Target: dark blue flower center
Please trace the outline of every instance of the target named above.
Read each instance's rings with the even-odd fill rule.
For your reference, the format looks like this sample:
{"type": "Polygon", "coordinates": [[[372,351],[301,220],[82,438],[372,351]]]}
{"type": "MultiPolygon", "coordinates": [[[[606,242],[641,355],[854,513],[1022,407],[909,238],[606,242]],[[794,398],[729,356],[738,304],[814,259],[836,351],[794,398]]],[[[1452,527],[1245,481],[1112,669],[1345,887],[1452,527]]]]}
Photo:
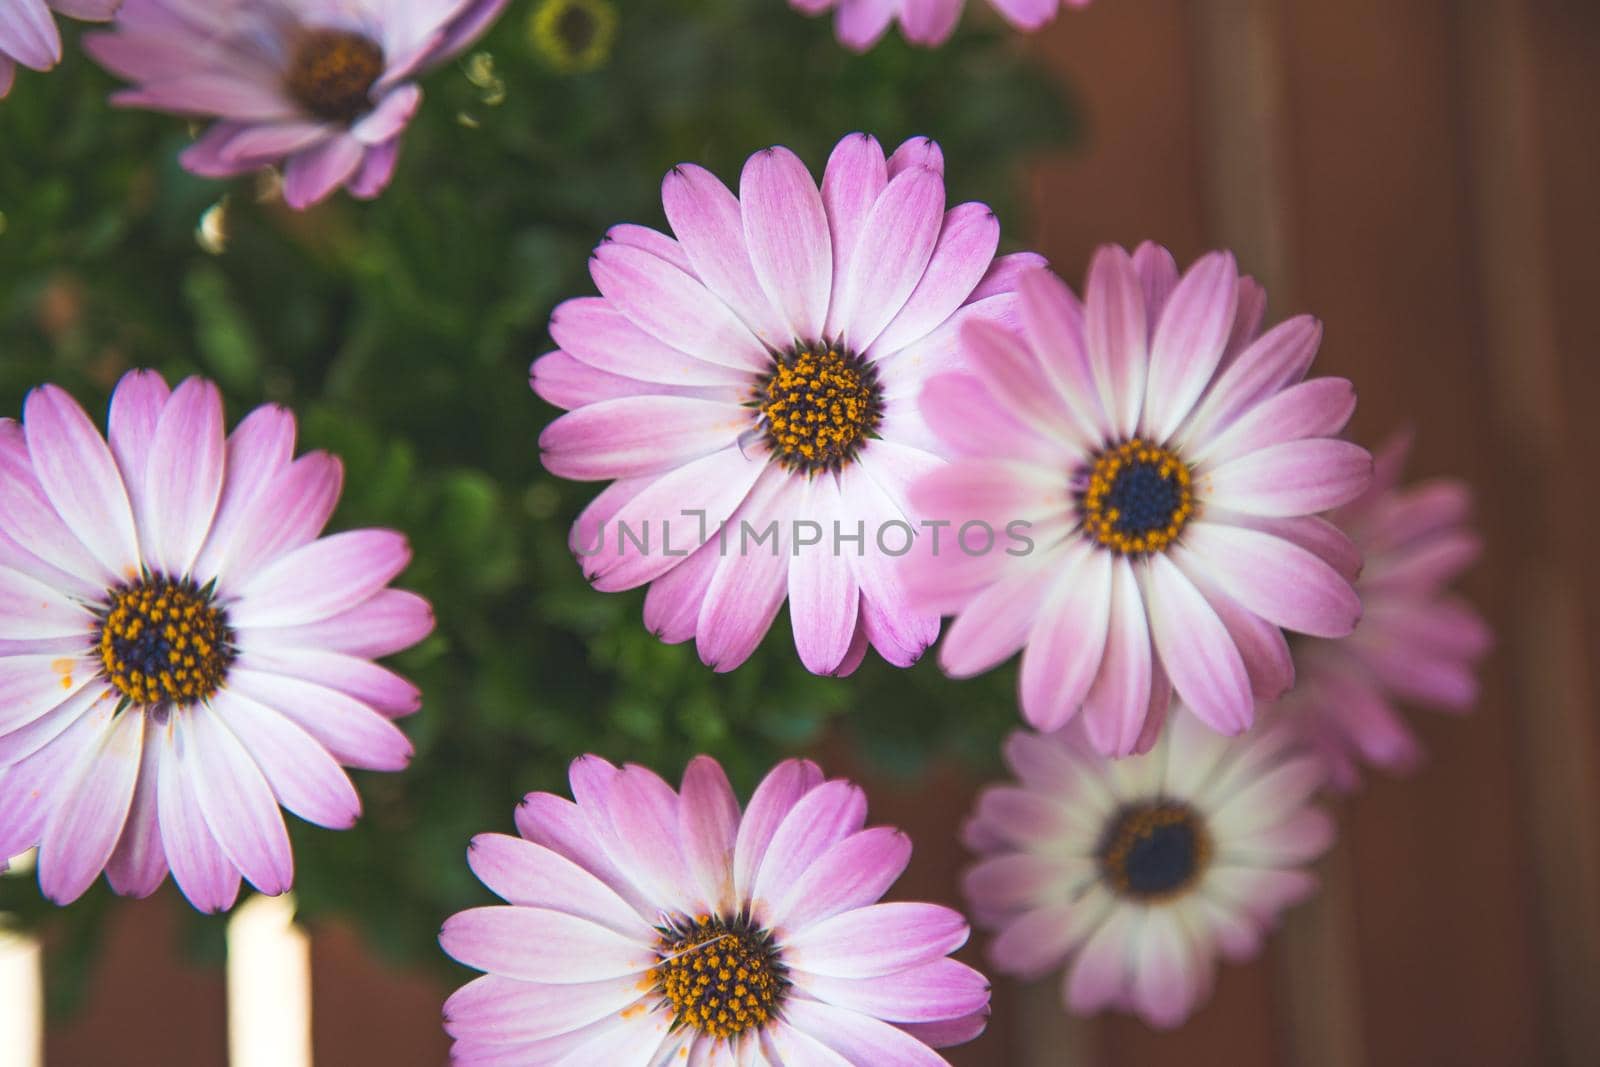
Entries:
{"type": "Polygon", "coordinates": [[[107,605],[97,627],[96,644],[105,677],[129,702],[148,707],[188,704],[206,700],[220,688],[233,659],[232,636],[221,608],[213,603],[209,591],[198,588],[192,581],[155,575],[108,591],[107,605]]]}
{"type": "Polygon", "coordinates": [[[1185,804],[1166,802],[1127,808],[1119,812],[1106,834],[1098,854],[1103,874],[1116,892],[1146,901],[1160,900],[1178,895],[1193,885],[1211,857],[1211,840],[1199,815],[1185,804]]]}
{"type": "Polygon", "coordinates": [[[1173,452],[1136,438],[1098,454],[1086,475],[1086,485],[1079,497],[1080,515],[1085,529],[1100,545],[1120,554],[1136,555],[1165,549],[1181,532],[1195,511],[1189,467],[1173,452]]]}

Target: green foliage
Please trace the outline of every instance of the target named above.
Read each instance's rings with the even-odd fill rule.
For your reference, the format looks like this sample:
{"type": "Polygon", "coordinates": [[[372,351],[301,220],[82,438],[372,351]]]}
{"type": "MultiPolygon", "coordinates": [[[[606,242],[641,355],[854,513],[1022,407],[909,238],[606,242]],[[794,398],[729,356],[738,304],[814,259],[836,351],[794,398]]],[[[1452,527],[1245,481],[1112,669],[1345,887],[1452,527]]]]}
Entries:
{"type": "MultiPolygon", "coordinates": [[[[406,531],[417,555],[401,581],[436,604],[438,632],[394,664],[424,687],[425,709],[404,724],[418,746],[413,768],[400,775],[357,774],[367,815],[353,832],[293,826],[303,913],[352,917],[393,958],[443,964],[432,939],[444,915],[485,899],[462,860],[472,833],[510,829],[513,805],[529,789],[563,789],[566,762],[582,751],[645,762],[674,777],[694,752],[716,754],[745,791],[775,758],[809,748],[835,724],[876,765],[910,774],[934,754],[988,764],[1016,713],[1010,671],[962,685],[943,680],[931,663],[896,672],[874,658],[851,680],[816,679],[800,668],[783,618],[755,659],[726,677],[702,667],[691,646],[662,646],[640,624],[642,594],[606,595],[588,589],[565,546],[567,524],[599,487],[561,482],[541,470],[536,435],[553,415],[525,386],[530,359],[551,347],[543,323],[559,299],[591,292],[585,258],[608,226],[624,220],[662,226],[658,179],[675,162],[699,160],[734,184],[743,158],[764,144],[787,143],[818,169],[841,134],[866,128],[891,147],[910,134],[931,134],[946,150],[952,201],[977,197],[995,206],[1011,238],[1022,233],[1020,168],[1033,152],[1063,143],[1073,123],[1058,89],[1005,35],[967,30],[941,52],[915,51],[893,36],[864,58],[838,47],[825,20],[805,20],[780,0],[660,0],[622,6],[612,59],[595,72],[565,77],[543,66],[530,37],[531,4],[515,4],[477,56],[431,75],[393,187],[372,205],[341,198],[302,216],[258,196],[262,182],[213,183],[184,174],[174,160],[191,134],[181,121],[108,107],[112,82],[76,52],[51,76],[22,73],[0,116],[0,412],[16,416],[27,388],[48,379],[70,388],[96,414],[124,368],[153,365],[173,379],[202,372],[225,387],[233,421],[264,400],[287,403],[301,416],[302,448],[327,448],[344,458],[348,477],[335,528],[382,524],[406,531]],[[201,216],[221,201],[227,239],[220,255],[196,240],[201,216]]],[[[0,910],[68,927],[61,941],[81,949],[109,905],[104,885],[63,913],[40,901],[30,878],[0,879],[0,910]]],[[[215,920],[196,919],[203,941],[215,942],[215,920]]]]}

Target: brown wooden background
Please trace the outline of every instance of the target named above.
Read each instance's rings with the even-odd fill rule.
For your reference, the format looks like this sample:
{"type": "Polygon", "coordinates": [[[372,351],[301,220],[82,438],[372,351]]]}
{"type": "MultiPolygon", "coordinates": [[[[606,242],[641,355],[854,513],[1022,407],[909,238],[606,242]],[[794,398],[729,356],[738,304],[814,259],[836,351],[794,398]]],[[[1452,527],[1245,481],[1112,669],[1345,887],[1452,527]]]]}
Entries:
{"type": "MultiPolygon", "coordinates": [[[[1354,430],[1370,441],[1407,422],[1418,430],[1417,473],[1460,473],[1478,484],[1489,553],[1468,588],[1499,630],[1482,706],[1472,718],[1423,721],[1432,764],[1411,782],[1375,781],[1343,810],[1343,841],[1324,866],[1326,892],[1295,914],[1258,963],[1224,969],[1212,1004],[1179,1032],[1159,1036],[1126,1019],[1067,1021],[1056,1008],[1055,987],[997,987],[995,1024],[984,1038],[951,1057],[961,1067],[1303,1066],[1308,1067],[1596,1067],[1600,1060],[1600,763],[1591,665],[1600,628],[1600,554],[1594,551],[1600,489],[1600,313],[1600,0],[1101,0],[1087,13],[1066,15],[1033,42],[1080,92],[1091,131],[1082,155],[1042,162],[1033,178],[1038,244],[1075,283],[1096,243],[1159,238],[1185,260],[1212,246],[1229,246],[1271,289],[1273,317],[1310,310],[1328,324],[1321,369],[1354,378],[1362,395],[1354,430]]],[[[221,1067],[225,1058],[222,978],[173,954],[170,894],[122,908],[85,1013],[48,1034],[49,1067],[221,1067]]],[[[319,1067],[437,1067],[447,1047],[436,1018],[445,989],[377,967],[346,931],[320,930],[315,940],[315,1034],[319,1067]]],[[[947,840],[973,785],[950,775],[915,791],[878,789],[873,817],[909,827],[921,846],[902,894],[950,900],[963,857],[947,840]]]]}

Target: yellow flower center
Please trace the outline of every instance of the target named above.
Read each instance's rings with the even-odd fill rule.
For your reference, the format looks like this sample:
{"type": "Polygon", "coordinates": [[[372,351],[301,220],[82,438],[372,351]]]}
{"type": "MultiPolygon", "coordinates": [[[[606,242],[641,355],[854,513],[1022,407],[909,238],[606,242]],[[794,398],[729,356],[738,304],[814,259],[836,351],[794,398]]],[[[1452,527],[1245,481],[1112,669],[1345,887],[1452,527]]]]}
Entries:
{"type": "Polygon", "coordinates": [[[1150,904],[1172,899],[1191,889],[1205,871],[1213,851],[1212,837],[1199,813],[1181,802],[1163,801],[1130,806],[1119,811],[1106,830],[1097,854],[1104,880],[1118,893],[1150,904]]]}
{"type": "Polygon", "coordinates": [[[1100,545],[1122,555],[1137,555],[1166,550],[1196,513],[1197,506],[1192,490],[1190,468],[1172,451],[1136,438],[1098,453],[1089,469],[1086,487],[1079,494],[1080,517],[1085,531],[1100,545]]]}
{"type": "Polygon", "coordinates": [[[105,678],[131,703],[148,707],[191,704],[208,699],[221,687],[234,656],[224,612],[211,601],[211,596],[187,580],[175,581],[158,575],[108,591],[107,607],[98,625],[96,639],[105,678]]]}
{"type": "Polygon", "coordinates": [[[779,460],[791,469],[809,472],[838,469],[852,461],[866,439],[874,434],[882,418],[881,396],[874,368],[853,355],[818,345],[777,359],[771,372],[758,383],[754,397],[768,441],[779,460]]]}
{"type": "Polygon", "coordinates": [[[285,77],[286,88],[291,96],[314,116],[333,122],[351,122],[371,108],[370,91],[383,72],[385,59],[381,46],[363,35],[346,31],[319,29],[305,32],[299,40],[285,77]]]}
{"type": "Polygon", "coordinates": [[[772,1020],[789,984],[769,934],[754,929],[747,920],[704,916],[674,924],[663,930],[658,950],[663,960],[653,970],[656,987],[673,1012],[673,1027],[687,1026],[716,1038],[727,1039],[760,1027],[772,1020]]]}

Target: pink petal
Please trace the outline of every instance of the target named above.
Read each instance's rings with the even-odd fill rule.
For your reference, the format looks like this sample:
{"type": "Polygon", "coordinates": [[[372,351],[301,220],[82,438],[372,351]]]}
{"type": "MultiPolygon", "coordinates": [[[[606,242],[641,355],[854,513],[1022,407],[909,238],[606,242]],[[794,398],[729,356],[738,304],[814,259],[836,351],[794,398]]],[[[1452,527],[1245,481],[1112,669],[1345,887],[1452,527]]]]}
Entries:
{"type": "Polygon", "coordinates": [[[1142,915],[1130,909],[1113,909],[1107,921],[1087,941],[1067,975],[1065,989],[1067,1008],[1076,1014],[1092,1014],[1117,1003],[1124,993],[1127,967],[1131,961],[1130,947],[1142,915]]]}
{"type": "Polygon", "coordinates": [[[738,199],[721,181],[705,169],[693,164],[684,164],[674,168],[663,181],[662,200],[669,221],[697,275],[711,291],[734,311],[761,343],[776,350],[787,346],[793,338],[791,330],[761,288],[744,243],[744,226],[738,199]]]}
{"type": "Polygon", "coordinates": [[[904,871],[911,857],[911,840],[903,833],[890,827],[876,827],[856,832],[832,844],[799,873],[778,897],[768,902],[777,930],[803,931],[819,921],[878,902],[904,871]]]}
{"type": "Polygon", "coordinates": [[[901,12],[901,22],[906,39],[910,42],[928,47],[936,47],[944,43],[954,31],[956,25],[959,20],[964,0],[922,0],[922,2],[903,6],[901,12]]]}
{"type": "Polygon", "coordinates": [[[1090,368],[1094,376],[1101,405],[1109,417],[1113,437],[1126,438],[1137,433],[1146,383],[1149,335],[1141,283],[1127,252],[1117,246],[1106,246],[1097,251],[1090,265],[1085,314],[1085,336],[1090,368]]]}
{"type": "Polygon", "coordinates": [[[163,746],[159,761],[158,788],[159,826],[162,840],[175,882],[188,900],[201,911],[211,913],[225,911],[232,907],[240,887],[240,873],[223,852],[208,826],[199,803],[193,778],[196,755],[178,739],[175,717],[171,717],[161,730],[163,746]]]}
{"type": "Polygon", "coordinates": [[[802,981],[805,991],[823,1001],[893,1023],[929,1022],[963,1017],[984,1009],[989,1001],[989,984],[982,974],[967,965],[951,959],[941,959],[934,962],[888,975],[862,979],[851,979],[808,974],[802,981]]]}
{"type": "Polygon", "coordinates": [[[971,677],[988,670],[1009,658],[1027,642],[1051,585],[1043,579],[1040,567],[1014,564],[1005,568],[994,582],[976,594],[952,622],[939,653],[939,665],[951,678],[971,677]]]}
{"type": "Polygon", "coordinates": [[[653,921],[659,915],[659,907],[644,898],[630,880],[618,870],[597,841],[589,818],[576,803],[548,793],[530,793],[523,799],[515,814],[517,829],[524,838],[561,855],[593,874],[625,900],[642,916],[653,921]]]}
{"type": "Polygon", "coordinates": [[[371,148],[393,141],[404,129],[414,115],[421,101],[421,91],[415,84],[407,83],[398,86],[386,93],[377,106],[351,128],[351,134],[358,142],[371,148]]]}
{"type": "Polygon", "coordinates": [[[253,167],[275,164],[290,155],[310,148],[335,135],[330,127],[321,123],[293,121],[244,126],[218,146],[216,154],[222,162],[253,167]]]}
{"type": "Polygon", "coordinates": [[[243,577],[279,559],[283,554],[309,544],[322,532],[337,505],[343,486],[343,467],[338,459],[320,451],[303,455],[278,472],[245,510],[232,545],[218,561],[221,575],[243,577]]]}
{"type": "Polygon", "coordinates": [[[1005,973],[1029,980],[1041,977],[1055,969],[1099,929],[1115,906],[1109,893],[1097,885],[1080,899],[1070,903],[1061,902],[1030,910],[1005,926],[990,948],[990,954],[997,968],[1005,973]]]}
{"type": "Polygon", "coordinates": [[[639,980],[631,975],[597,982],[552,986],[523,982],[492,974],[479,977],[453,993],[444,1004],[444,1028],[454,1037],[505,1046],[515,1042],[529,1042],[567,1034],[621,1012],[640,1000],[639,980]]]}
{"type": "Polygon", "coordinates": [[[1371,456],[1366,450],[1350,442],[1325,437],[1273,445],[1232,460],[1200,476],[1199,489],[1203,501],[1214,502],[1218,507],[1270,517],[1304,515],[1327,510],[1355,498],[1368,487],[1372,474],[1371,456]]]}
{"type": "Polygon", "coordinates": [[[685,771],[680,796],[678,833],[691,883],[698,888],[700,909],[696,913],[725,911],[735,905],[733,878],[733,857],[740,818],[739,805],[722,767],[711,757],[699,756],[690,761],[685,771]]]}
{"type": "Polygon", "coordinates": [[[1181,448],[1205,440],[1224,429],[1257,404],[1303,378],[1315,356],[1322,337],[1322,325],[1310,316],[1299,316],[1280,324],[1254,342],[1219,375],[1174,441],[1181,448]]]}
{"type": "Polygon", "coordinates": [[[323,745],[288,718],[231,689],[225,689],[214,696],[210,708],[233,735],[237,737],[259,769],[277,802],[307,822],[331,829],[347,829],[354,825],[361,812],[361,803],[352,782],[323,745]]]}
{"type": "Polygon", "coordinates": [[[789,528],[795,508],[784,500],[798,491],[786,472],[770,466],[731,521],[730,548],[719,564],[707,588],[696,626],[696,645],[701,661],[719,673],[733,670],[749,658],[768,631],[786,597],[789,565],[789,528]],[[764,534],[775,523],[778,534],[757,546],[753,539],[764,534]],[[744,522],[753,529],[749,545],[744,544],[744,522]]]}
{"type": "Polygon", "coordinates": [[[590,263],[591,274],[605,299],[640,329],[677,350],[709,362],[739,370],[762,370],[770,360],[767,350],[735,313],[695,278],[653,254],[625,244],[610,241],[597,248],[590,263]]]}
{"type": "Polygon", "coordinates": [[[142,758],[145,715],[134,709],[116,715],[108,704],[93,714],[98,723],[99,737],[84,747],[74,768],[68,771],[57,806],[43,829],[38,860],[40,891],[53,902],[65,906],[83,894],[105,868],[123,831],[132,802],[142,758]]]}
{"type": "Polygon", "coordinates": [[[363,200],[373,200],[385,190],[392,180],[399,159],[400,139],[398,135],[388,141],[368,148],[356,173],[347,183],[346,187],[351,196],[363,200]]]}
{"type": "Polygon", "coordinates": [[[966,323],[962,329],[962,339],[967,347],[972,369],[1001,407],[1032,427],[1040,435],[1072,450],[1086,450],[1100,444],[1095,426],[1081,421],[1046,374],[1035,352],[1024,339],[1002,325],[980,319],[966,323]]]}
{"type": "MultiPolygon", "coordinates": [[[[844,323],[840,315],[848,268],[868,214],[887,184],[887,167],[883,151],[877,140],[868,133],[853,133],[841,139],[831,153],[824,174],[821,191],[829,226],[831,251],[831,295],[824,335],[831,338],[843,333],[844,323]]],[[[892,13],[887,4],[877,4],[882,10],[882,23],[872,35],[874,39],[886,28],[892,13]]],[[[857,8],[874,7],[870,4],[856,4],[857,8]]]]}
{"type": "Polygon", "coordinates": [[[863,523],[870,539],[863,554],[847,556],[862,593],[862,621],[871,643],[889,663],[903,667],[912,665],[938,639],[939,616],[911,605],[908,592],[900,578],[897,559],[878,547],[879,536],[894,538],[895,533],[882,534],[895,523],[908,524],[909,519],[877,483],[863,469],[847,468],[841,478],[844,512],[863,523]]]}
{"type": "Polygon", "coordinates": [[[321,620],[353,608],[379,591],[409,563],[412,553],[403,535],[390,530],[364,529],[343,532],[306,544],[281,556],[242,583],[234,593],[235,601],[229,605],[230,620],[237,628],[292,626],[321,620]]]}
{"type": "Polygon", "coordinates": [[[838,0],[835,22],[835,31],[840,42],[853,51],[865,52],[877,42],[888,28],[896,12],[895,0],[838,0]]]}
{"type": "Polygon", "coordinates": [[[520,980],[558,985],[577,984],[611,979],[646,971],[658,961],[655,954],[646,945],[564,911],[528,907],[492,906],[465,910],[448,918],[438,937],[445,952],[466,966],[520,980]]]}
{"type": "Polygon", "coordinates": [[[645,597],[643,619],[646,629],[667,644],[678,644],[693,638],[707,590],[721,558],[716,543],[713,539],[650,583],[645,597]]]}
{"type": "Polygon", "coordinates": [[[1252,530],[1206,522],[1192,522],[1184,533],[1185,544],[1212,578],[1244,608],[1283,628],[1322,637],[1341,637],[1351,632],[1360,616],[1360,602],[1349,582],[1311,553],[1287,541],[1252,530]]]}
{"type": "Polygon", "coordinates": [[[158,821],[158,789],[162,740],[160,730],[146,728],[143,733],[142,756],[129,812],[116,848],[106,865],[107,880],[118,895],[142,898],[151,895],[166,878],[168,867],[158,821]]]}
{"type": "Polygon", "coordinates": [[[1175,260],[1170,251],[1151,241],[1144,241],[1134,251],[1132,259],[1144,293],[1149,329],[1154,333],[1167,302],[1179,284],[1180,274],[1175,260]]]}
{"type": "MultiPolygon", "coordinates": [[[[607,847],[616,863],[662,908],[687,914],[690,902],[687,870],[678,834],[680,800],[674,790],[652,771],[630,763],[613,779],[603,805],[613,833],[607,847]]],[[[576,795],[581,805],[591,806],[586,796],[576,795]]]]}
{"type": "Polygon", "coordinates": [[[1172,558],[1183,573],[1200,591],[1208,604],[1224,625],[1244,664],[1257,700],[1269,701],[1278,699],[1294,684],[1295,670],[1289,647],[1280,628],[1241,606],[1234,598],[1225,593],[1209,574],[1206,565],[1192,556],[1182,544],[1171,548],[1172,558]]]}
{"type": "MultiPolygon", "coordinates": [[[[584,547],[581,562],[587,578],[603,591],[617,591],[642,585],[683,564],[686,557],[706,544],[720,545],[718,530],[751,498],[758,480],[769,467],[765,455],[750,455],[736,447],[726,447],[719,451],[686,463],[657,478],[620,507],[612,519],[596,536],[604,535],[605,543],[596,549],[594,541],[584,547]]],[[[731,544],[736,545],[737,530],[727,533],[731,544]]]]}
{"type": "Polygon", "coordinates": [[[1200,971],[1210,962],[1196,959],[1194,948],[1176,917],[1170,910],[1153,909],[1140,932],[1134,970],[1134,997],[1141,1015],[1155,1027],[1172,1028],[1186,1019],[1192,1010],[1205,980],[1200,971]]]}
{"type": "Polygon", "coordinates": [[[1191,463],[1220,464],[1270,446],[1294,440],[1335,435],[1343,429],[1355,409],[1356,395],[1350,381],[1337,378],[1318,378],[1291,386],[1254,407],[1224,431],[1190,455],[1191,463]]]}
{"type": "Polygon", "coordinates": [[[945,207],[943,176],[928,169],[909,169],[890,181],[864,220],[841,294],[837,317],[844,343],[856,352],[868,350],[886,325],[899,313],[925,273],[939,235],[945,207]]]}
{"type": "Polygon", "coordinates": [[[931,378],[920,395],[919,402],[922,417],[938,436],[943,452],[952,457],[1009,457],[1020,461],[1043,462],[1062,450],[1060,443],[1043,435],[1030,424],[1021,421],[994,398],[977,376],[961,373],[943,373],[931,378]]]}
{"type": "Polygon", "coordinates": [[[82,638],[91,628],[95,618],[89,609],[53,586],[21,572],[0,566],[0,640],[31,641],[50,638],[82,638]]]}
{"type": "Polygon", "coordinates": [[[430,603],[415,594],[401,590],[383,589],[359,604],[326,620],[296,626],[252,629],[249,638],[252,648],[279,648],[314,647],[365,658],[386,656],[410,647],[428,635],[435,625],[430,603]]]}
{"type": "Polygon", "coordinates": [[[198,580],[210,580],[223,569],[241,535],[254,533],[252,506],[259,496],[293,457],[296,429],[294,417],[287,409],[273,405],[262,405],[240,422],[228,439],[225,460],[225,479],[208,540],[194,566],[193,573],[198,580]]]}
{"type": "Polygon", "coordinates": [[[1053,273],[1044,268],[1023,273],[1017,281],[1021,318],[1026,336],[1044,374],[1054,386],[1054,393],[1075,416],[1077,429],[1073,437],[1099,447],[1111,436],[1109,419],[1099,400],[1095,374],[1089,362],[1084,329],[1084,311],[1075,294],[1053,273]]]}
{"type": "Polygon", "coordinates": [[[785,945],[785,963],[797,970],[841,978],[866,978],[887,975],[932,962],[956,950],[966,941],[969,931],[963,918],[953,910],[936,904],[898,902],[877,904],[848,911],[822,921],[791,937],[785,945]]]}
{"type": "Polygon", "coordinates": [[[284,200],[294,210],[304,210],[323,200],[355,175],[362,162],[366,147],[354,137],[347,134],[331,138],[314,147],[289,158],[284,171],[284,200]]]}
{"type": "Polygon", "coordinates": [[[1077,713],[1097,676],[1105,651],[1111,608],[1113,565],[1109,553],[1085,547],[1061,555],[1060,575],[1029,634],[1024,651],[1019,682],[1021,707],[1029,723],[1045,733],[1060,728],[1077,713]]]}
{"type": "Polygon", "coordinates": [[[1151,341],[1143,426],[1157,440],[1165,441],[1173,435],[1212,379],[1233,325],[1237,303],[1238,271],[1232,255],[1221,251],[1204,256],[1189,269],[1165,305],[1151,341]]]}
{"type": "Polygon", "coordinates": [[[1254,719],[1254,698],[1245,664],[1226,626],[1204,596],[1171,560],[1160,554],[1150,556],[1143,586],[1152,636],[1163,667],[1186,706],[1215,730],[1231,735],[1245,731],[1254,719]]]}
{"type": "Polygon", "coordinates": [[[293,884],[294,866],[289,841],[277,801],[259,767],[233,733],[214,714],[205,712],[177,717],[177,746],[191,748],[192,761],[188,770],[198,803],[215,840],[244,878],[265,895],[277,895],[287,891],[293,884]]]}
{"type": "Polygon", "coordinates": [[[901,143],[890,156],[887,167],[888,177],[890,181],[904,171],[921,167],[926,167],[943,175],[945,169],[943,152],[938,143],[928,136],[914,136],[901,143]]]}
{"type": "Polygon", "coordinates": [[[413,713],[421,707],[421,692],[414,684],[384,667],[362,658],[316,648],[279,649],[246,647],[244,654],[250,668],[303,679],[342,692],[390,717],[399,717],[413,713]]]}
{"type": "Polygon", "coordinates": [[[605,239],[644,250],[697,279],[701,280],[681,242],[651,227],[625,223],[612,226],[606,233],[605,239]]]}
{"type": "Polygon", "coordinates": [[[552,850],[526,840],[501,834],[479,834],[471,840],[467,861],[478,878],[498,896],[513,905],[562,911],[607,928],[636,942],[647,943],[657,935],[638,913],[599,878],[552,850]]]}
{"type": "Polygon", "coordinates": [[[726,448],[752,426],[751,412],[742,405],[683,397],[645,396],[606,401],[572,411],[550,424],[540,436],[541,461],[555,475],[578,480],[598,480],[658,473],[726,448]]]}
{"type": "Polygon", "coordinates": [[[150,503],[144,540],[145,561],[168,575],[186,575],[206,538],[220,498],[224,465],[224,428],[221,393],[211,382],[193,376],[179,385],[164,408],[154,436],[145,473],[144,499],[150,503]]]}
{"type": "Polygon", "coordinates": [[[835,551],[831,535],[842,518],[837,505],[839,492],[831,479],[812,479],[802,487],[802,512],[820,526],[820,543],[804,546],[796,543],[787,576],[789,608],[797,652],[808,671],[824,675],[836,672],[846,657],[856,632],[860,593],[848,561],[835,551]]]}
{"type": "Polygon", "coordinates": [[[950,209],[945,215],[925,271],[899,312],[872,344],[876,353],[896,353],[927,335],[947,320],[970,296],[989,268],[999,241],[1000,229],[998,219],[987,205],[970,201],[950,209]]]}
{"type": "Polygon", "coordinates": [[[816,1001],[803,1000],[797,997],[785,1004],[784,1013],[786,1024],[838,1053],[848,1063],[854,1065],[871,1064],[898,1067],[947,1067],[947,1061],[919,1040],[891,1025],[864,1014],[816,1001]]]}
{"type": "Polygon", "coordinates": [[[104,594],[106,586],[126,576],[106,571],[60,517],[38,482],[21,426],[10,420],[0,420],[0,547],[4,547],[6,564],[89,601],[104,594]]]}
{"type": "Polygon", "coordinates": [[[793,339],[803,342],[822,341],[832,283],[832,251],[827,218],[820,192],[803,163],[785,147],[771,147],[750,156],[741,175],[740,194],[746,244],[757,277],[771,304],[781,312],[793,339]]]}
{"type": "Polygon", "coordinates": [[[61,58],[62,44],[54,19],[44,0],[14,0],[0,17],[0,52],[29,68],[40,71],[50,70],[61,58]]]}
{"type": "Polygon", "coordinates": [[[1090,741],[1102,755],[1114,757],[1131,754],[1135,750],[1153,691],[1150,635],[1143,600],[1130,563],[1125,559],[1116,560],[1112,570],[1111,614],[1104,658],[1097,677],[1084,702],[1084,721],[1090,741]]]}
{"type": "Polygon", "coordinates": [[[109,444],[127,490],[138,530],[150,530],[151,509],[159,506],[159,498],[148,498],[146,492],[146,470],[158,423],[171,391],[164,379],[155,371],[133,370],[124,374],[112,396],[108,421],[109,444]]]}
{"type": "Polygon", "coordinates": [[[862,829],[866,815],[866,797],[860,788],[844,780],[834,780],[819,785],[802,796],[777,827],[752,886],[751,899],[758,914],[775,904],[823,854],[836,844],[862,829]]]}
{"type": "Polygon", "coordinates": [[[822,783],[823,775],[819,767],[808,760],[792,759],[781,762],[769,772],[756,789],[739,825],[734,854],[735,897],[742,900],[748,899],[773,837],[789,813],[804,795],[822,783]]]}
{"type": "Polygon", "coordinates": [[[1048,269],[1049,263],[1043,256],[1030,252],[1006,254],[995,258],[980,282],[967,299],[966,304],[975,303],[993,296],[1017,291],[1020,277],[1037,270],[1048,269]]]}
{"type": "Polygon", "coordinates": [[[375,770],[399,770],[408,764],[413,751],[410,741],[394,724],[369,707],[335,690],[285,676],[254,671],[235,665],[227,683],[243,695],[290,719],[317,740],[338,762],[346,766],[375,770]]]}
{"type": "Polygon", "coordinates": [[[25,402],[23,428],[39,484],[61,518],[109,574],[123,580],[135,575],[140,561],[138,543],[127,495],[110,449],[76,401],[57,386],[45,385],[31,391],[25,402]]]}

